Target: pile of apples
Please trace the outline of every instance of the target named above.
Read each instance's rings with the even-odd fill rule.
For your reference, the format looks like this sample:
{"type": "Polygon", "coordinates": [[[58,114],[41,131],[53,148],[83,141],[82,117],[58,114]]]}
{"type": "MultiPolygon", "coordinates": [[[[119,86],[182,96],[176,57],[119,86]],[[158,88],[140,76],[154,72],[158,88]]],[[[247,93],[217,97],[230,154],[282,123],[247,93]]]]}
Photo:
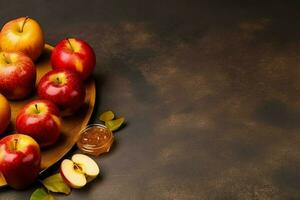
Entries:
{"type": "MultiPolygon", "coordinates": [[[[58,43],[53,50],[51,56],[51,60],[52,70],[47,73],[41,78],[36,87],[36,79],[37,75],[35,63],[43,51],[45,43],[42,29],[38,22],[28,17],[21,17],[5,24],[0,33],[0,133],[4,132],[11,120],[11,110],[9,102],[7,99],[16,101],[25,99],[37,92],[38,98],[25,105],[17,115],[16,120],[16,132],[6,136],[0,140],[0,170],[6,180],[7,184],[16,189],[22,189],[32,184],[37,178],[40,171],[41,157],[40,149],[47,148],[56,143],[61,133],[62,117],[72,115],[84,104],[85,96],[85,81],[92,75],[96,61],[95,55],[93,50],[87,43],[82,40],[74,38],[65,39],[58,43]]],[[[92,173],[92,177],[98,176],[97,164],[92,160],[83,155],[79,155],[69,160],[62,162],[61,171],[62,176],[71,187],[80,187],[84,185],[86,178],[92,173]]]]}

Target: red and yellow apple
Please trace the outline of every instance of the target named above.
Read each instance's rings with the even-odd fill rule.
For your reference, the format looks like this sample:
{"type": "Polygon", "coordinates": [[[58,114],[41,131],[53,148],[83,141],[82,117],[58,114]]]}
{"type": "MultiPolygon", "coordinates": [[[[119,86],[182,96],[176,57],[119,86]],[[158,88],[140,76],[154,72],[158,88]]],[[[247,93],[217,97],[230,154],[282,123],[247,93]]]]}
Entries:
{"type": "Polygon", "coordinates": [[[5,52],[1,51],[0,54],[0,92],[6,97],[11,100],[16,100],[23,99],[32,93],[35,87],[36,75],[36,69],[34,64],[30,58],[23,53],[19,52],[5,52]]]}
{"type": "Polygon", "coordinates": [[[9,124],[11,119],[11,110],[10,105],[6,98],[1,94],[0,95],[0,134],[3,133],[9,124]]]}
{"type": "Polygon", "coordinates": [[[35,100],[25,105],[18,114],[16,120],[16,126],[17,132],[22,134],[29,135],[37,141],[41,148],[49,146],[54,144],[58,139],[60,135],[61,124],[60,113],[56,105],[51,102],[47,100],[35,100]]]}
{"type": "Polygon", "coordinates": [[[38,94],[41,98],[46,99],[51,101],[57,105],[61,111],[62,116],[66,116],[72,114],[77,110],[83,105],[85,98],[85,89],[84,84],[80,78],[78,74],[72,71],[63,69],[59,69],[57,70],[53,70],[45,74],[41,79],[38,85],[38,94]]]}
{"type": "Polygon", "coordinates": [[[3,51],[14,51],[12,52],[20,51],[24,53],[30,57],[34,62],[40,55],[44,47],[44,35],[42,29],[36,20],[26,17],[22,17],[17,19],[12,20],[5,24],[2,29],[0,35],[0,46],[3,51]]]}
{"type": "Polygon", "coordinates": [[[94,160],[87,156],[83,154],[76,154],[72,156],[71,160],[67,159],[63,160],[61,164],[60,171],[61,175],[64,180],[70,187],[75,188],[80,188],[84,186],[89,182],[96,178],[100,172],[100,170],[97,164],[94,160]]]}
{"type": "Polygon", "coordinates": [[[53,69],[67,69],[72,70],[80,74],[80,77],[84,80],[86,80],[92,73],[95,66],[96,60],[95,54],[93,50],[88,43],[80,39],[73,38],[69,38],[63,40],[56,45],[52,52],[51,58],[51,62],[53,69]]]}
{"type": "Polygon", "coordinates": [[[8,185],[16,189],[23,189],[29,186],[37,179],[40,169],[41,158],[40,149],[38,143],[31,137],[26,135],[20,134],[13,134],[5,137],[0,140],[0,169],[8,185]]]}

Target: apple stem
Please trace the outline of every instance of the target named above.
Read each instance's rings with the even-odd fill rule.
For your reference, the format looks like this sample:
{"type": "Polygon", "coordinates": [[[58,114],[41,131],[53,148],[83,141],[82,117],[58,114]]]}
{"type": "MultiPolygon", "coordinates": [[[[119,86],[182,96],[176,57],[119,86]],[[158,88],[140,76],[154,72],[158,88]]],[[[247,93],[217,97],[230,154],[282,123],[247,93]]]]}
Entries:
{"type": "Polygon", "coordinates": [[[68,37],[67,40],[72,50],[74,51],[74,49],[68,37]]]}
{"type": "Polygon", "coordinates": [[[18,139],[14,139],[14,143],[13,150],[17,150],[18,139]]]}
{"type": "Polygon", "coordinates": [[[61,82],[59,78],[60,77],[56,77],[56,80],[59,85],[61,82]]]}
{"type": "Polygon", "coordinates": [[[20,32],[23,32],[24,27],[26,22],[29,18],[30,17],[26,16],[23,22],[20,32]]]}
{"type": "Polygon", "coordinates": [[[38,107],[36,103],[35,106],[37,113],[39,113],[38,107]]]}
{"type": "Polygon", "coordinates": [[[8,59],[5,54],[4,52],[3,54],[2,54],[4,59],[7,65],[8,64],[10,63],[8,59]]]}

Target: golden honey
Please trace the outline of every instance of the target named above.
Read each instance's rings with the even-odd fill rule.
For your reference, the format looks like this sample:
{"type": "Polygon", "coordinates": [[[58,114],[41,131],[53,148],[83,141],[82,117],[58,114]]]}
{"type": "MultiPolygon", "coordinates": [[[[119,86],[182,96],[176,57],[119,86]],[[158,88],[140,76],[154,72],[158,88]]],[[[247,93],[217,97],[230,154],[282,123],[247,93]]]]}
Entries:
{"type": "Polygon", "coordinates": [[[85,153],[91,155],[98,156],[103,153],[105,153],[109,151],[113,143],[114,139],[113,133],[105,126],[101,124],[94,124],[87,127],[83,130],[82,129],[78,142],[77,140],[77,145],[80,150],[85,153]]]}

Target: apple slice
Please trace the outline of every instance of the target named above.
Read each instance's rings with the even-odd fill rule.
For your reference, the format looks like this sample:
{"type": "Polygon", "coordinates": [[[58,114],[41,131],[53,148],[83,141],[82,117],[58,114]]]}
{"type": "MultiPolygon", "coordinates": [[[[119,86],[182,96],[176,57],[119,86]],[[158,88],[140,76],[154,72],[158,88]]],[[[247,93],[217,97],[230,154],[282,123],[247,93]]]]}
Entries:
{"type": "Polygon", "coordinates": [[[80,188],[86,185],[87,182],[89,182],[95,178],[100,172],[99,168],[97,164],[94,160],[87,156],[82,154],[76,154],[72,156],[71,160],[67,159],[63,160],[61,164],[60,172],[63,178],[68,185],[73,188],[80,188]]]}
{"type": "Polygon", "coordinates": [[[63,178],[68,185],[73,188],[80,188],[86,185],[87,181],[85,176],[84,173],[82,173],[79,167],[75,165],[76,164],[72,161],[68,159],[66,159],[61,163],[61,167],[60,171],[63,178]]]}
{"type": "Polygon", "coordinates": [[[83,172],[84,172],[87,179],[87,182],[89,182],[96,178],[100,171],[98,166],[96,162],[94,160],[87,156],[83,154],[76,154],[72,156],[72,161],[81,167],[83,172]]]}

